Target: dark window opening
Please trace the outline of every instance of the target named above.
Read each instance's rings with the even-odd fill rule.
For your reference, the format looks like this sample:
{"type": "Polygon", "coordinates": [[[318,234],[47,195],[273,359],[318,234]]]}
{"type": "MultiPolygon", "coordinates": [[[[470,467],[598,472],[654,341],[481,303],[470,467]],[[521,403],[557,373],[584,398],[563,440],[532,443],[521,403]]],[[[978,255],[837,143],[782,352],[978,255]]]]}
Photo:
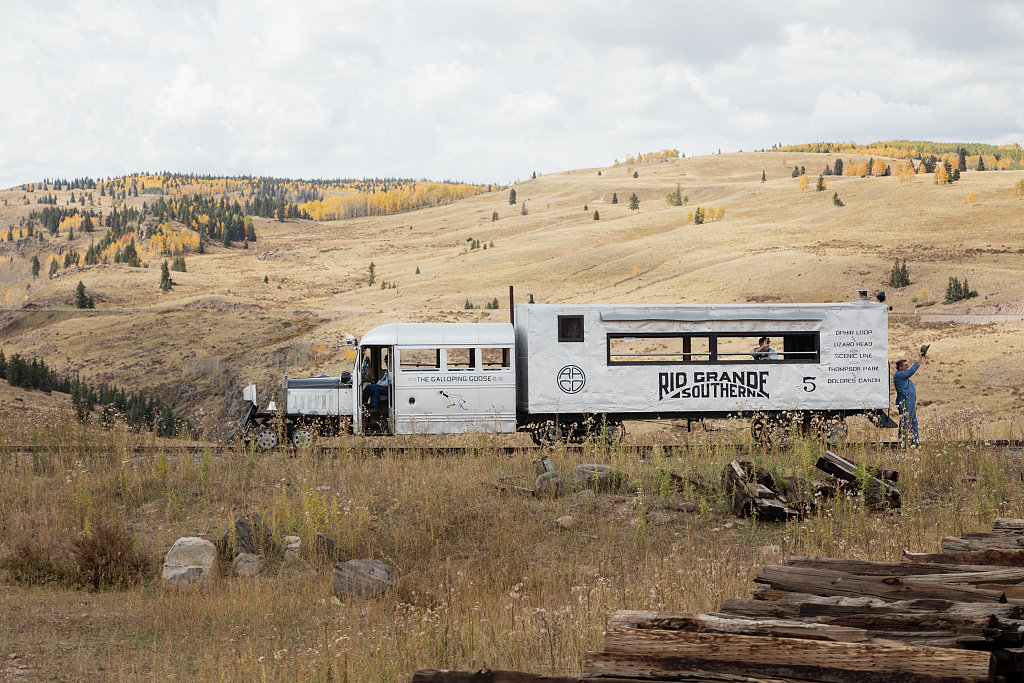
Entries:
{"type": "Polygon", "coordinates": [[[583,315],[560,315],[558,318],[558,342],[584,342],[584,336],[583,315]]]}
{"type": "Polygon", "coordinates": [[[619,334],[607,334],[607,361],[609,365],[706,363],[792,363],[815,364],[820,362],[820,332],[775,332],[771,333],[743,333],[697,334],[653,333],[637,335],[619,334]],[[763,336],[768,336],[770,351],[759,352],[759,339],[763,336]]]}

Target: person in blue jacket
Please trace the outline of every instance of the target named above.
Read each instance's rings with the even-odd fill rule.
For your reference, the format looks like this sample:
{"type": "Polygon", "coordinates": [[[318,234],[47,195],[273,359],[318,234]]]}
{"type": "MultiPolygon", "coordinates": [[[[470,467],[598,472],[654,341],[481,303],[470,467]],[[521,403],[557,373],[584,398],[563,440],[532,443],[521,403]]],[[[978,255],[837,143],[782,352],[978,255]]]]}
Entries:
{"type": "Polygon", "coordinates": [[[899,360],[896,365],[896,371],[893,375],[893,384],[896,390],[896,406],[903,418],[900,424],[900,442],[918,445],[919,441],[918,426],[916,411],[916,388],[910,378],[918,370],[925,357],[923,353],[913,365],[908,366],[908,361],[904,359],[899,360]]]}

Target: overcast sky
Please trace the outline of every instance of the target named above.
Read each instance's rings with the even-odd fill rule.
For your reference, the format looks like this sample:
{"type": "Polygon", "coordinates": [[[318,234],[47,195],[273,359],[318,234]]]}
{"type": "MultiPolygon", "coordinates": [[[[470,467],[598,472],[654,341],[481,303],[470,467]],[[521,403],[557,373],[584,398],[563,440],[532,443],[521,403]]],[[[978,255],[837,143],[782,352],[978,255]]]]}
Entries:
{"type": "Polygon", "coordinates": [[[606,165],[631,153],[674,147],[689,155],[825,140],[869,141],[901,138],[1000,143],[1024,142],[1024,4],[1011,2],[814,0],[806,2],[630,2],[606,0],[379,2],[220,0],[81,0],[0,0],[0,188],[53,177],[102,177],[143,170],[315,177],[393,176],[503,183],[528,174],[606,165]]]}

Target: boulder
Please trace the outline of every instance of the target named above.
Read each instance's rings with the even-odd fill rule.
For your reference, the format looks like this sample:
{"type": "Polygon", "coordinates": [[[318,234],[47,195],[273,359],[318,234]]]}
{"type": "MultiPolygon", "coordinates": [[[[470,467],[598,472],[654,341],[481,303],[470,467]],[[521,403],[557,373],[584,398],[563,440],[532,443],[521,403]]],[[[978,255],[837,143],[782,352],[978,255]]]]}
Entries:
{"type": "Polygon", "coordinates": [[[247,553],[240,553],[235,558],[233,562],[235,573],[240,576],[251,577],[256,576],[261,570],[263,565],[263,561],[258,555],[247,553]]]}
{"type": "Polygon", "coordinates": [[[381,596],[393,583],[391,573],[387,566],[378,560],[367,558],[336,563],[333,572],[333,591],[336,597],[342,598],[347,597],[368,598],[381,596]]]}
{"type": "Polygon", "coordinates": [[[648,523],[657,525],[666,524],[675,521],[675,517],[672,513],[660,511],[652,511],[648,513],[647,517],[648,523]]]}
{"type": "Polygon", "coordinates": [[[572,497],[574,501],[581,502],[591,502],[596,499],[596,495],[594,491],[590,489],[584,489],[574,493],[572,497]]]}
{"type": "Polygon", "coordinates": [[[225,559],[231,559],[240,553],[257,554],[271,550],[273,546],[273,535],[271,529],[263,521],[259,513],[253,512],[248,515],[243,515],[236,518],[232,529],[225,530],[217,543],[218,548],[225,559]]]}
{"type": "Polygon", "coordinates": [[[165,557],[162,572],[162,578],[170,583],[182,585],[201,584],[208,584],[211,580],[217,566],[217,549],[214,543],[206,539],[195,537],[182,537],[176,541],[165,557]]]}
{"type": "Polygon", "coordinates": [[[555,472],[545,472],[537,477],[534,488],[537,495],[541,497],[557,497],[562,493],[564,486],[563,478],[555,472]]]}
{"type": "Polygon", "coordinates": [[[627,478],[625,474],[609,465],[597,464],[582,464],[576,466],[568,476],[569,485],[575,489],[591,489],[599,492],[616,490],[626,482],[627,478]]]}
{"type": "Polygon", "coordinates": [[[299,559],[301,552],[301,538],[297,536],[287,536],[282,539],[282,548],[285,561],[293,561],[299,559]]]}
{"type": "Polygon", "coordinates": [[[575,521],[573,517],[569,515],[565,515],[556,519],[555,522],[558,526],[564,529],[568,529],[574,527],[575,521]]]}

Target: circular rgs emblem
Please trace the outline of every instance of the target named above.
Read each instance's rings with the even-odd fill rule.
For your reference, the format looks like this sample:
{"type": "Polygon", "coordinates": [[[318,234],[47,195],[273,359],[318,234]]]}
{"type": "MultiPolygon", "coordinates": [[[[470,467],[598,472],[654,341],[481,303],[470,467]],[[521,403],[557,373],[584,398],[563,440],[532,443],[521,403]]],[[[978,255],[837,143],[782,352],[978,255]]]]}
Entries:
{"type": "Polygon", "coordinates": [[[557,379],[557,383],[560,390],[569,394],[574,394],[579,392],[584,387],[586,380],[585,374],[581,368],[575,365],[566,365],[558,372],[557,379]]]}

